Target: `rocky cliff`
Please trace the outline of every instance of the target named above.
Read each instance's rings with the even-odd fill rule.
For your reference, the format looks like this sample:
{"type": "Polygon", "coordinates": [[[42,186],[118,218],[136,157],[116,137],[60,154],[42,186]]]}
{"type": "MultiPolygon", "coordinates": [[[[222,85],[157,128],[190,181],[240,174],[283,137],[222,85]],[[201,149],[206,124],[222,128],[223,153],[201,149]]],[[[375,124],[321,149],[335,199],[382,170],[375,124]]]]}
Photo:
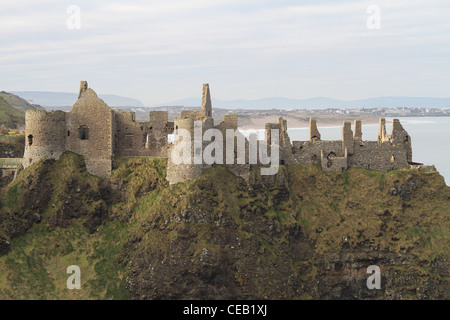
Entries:
{"type": "Polygon", "coordinates": [[[248,183],[222,166],[215,166],[207,170],[197,180],[169,186],[165,180],[166,161],[154,159],[117,159],[110,179],[101,179],[88,174],[82,157],[67,152],[57,161],[42,161],[21,172],[18,178],[2,190],[0,221],[0,299],[42,298],[47,299],[273,299],[450,299],[450,218],[450,190],[437,172],[421,172],[414,170],[397,170],[384,175],[376,171],[353,168],[341,173],[325,173],[319,167],[311,165],[281,166],[278,175],[261,177],[255,167],[248,183]],[[66,268],[70,265],[80,265],[83,281],[81,290],[68,290],[66,268]],[[366,283],[370,264],[381,268],[381,289],[368,290],[366,283]]]}

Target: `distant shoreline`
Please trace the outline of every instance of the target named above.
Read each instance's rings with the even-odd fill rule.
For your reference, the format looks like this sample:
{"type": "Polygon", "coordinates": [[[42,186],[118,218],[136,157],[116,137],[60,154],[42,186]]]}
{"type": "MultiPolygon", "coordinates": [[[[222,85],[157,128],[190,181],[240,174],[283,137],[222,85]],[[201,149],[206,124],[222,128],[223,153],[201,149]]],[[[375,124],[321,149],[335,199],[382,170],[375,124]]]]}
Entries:
{"type": "MultiPolygon", "coordinates": [[[[265,123],[275,123],[278,121],[274,117],[268,116],[269,117],[254,118],[249,121],[244,122],[241,126],[238,119],[238,128],[241,130],[261,130],[265,129],[265,123]]],[[[301,121],[297,119],[290,117],[284,117],[287,121],[287,125],[288,129],[296,129],[309,128],[309,121],[301,121]]],[[[333,120],[317,118],[317,126],[320,130],[321,127],[337,127],[342,126],[344,120],[338,119],[333,120]]],[[[366,120],[362,119],[362,125],[375,125],[379,123],[378,120],[370,119],[366,120]]],[[[353,118],[346,121],[351,121],[353,126],[353,118]]]]}

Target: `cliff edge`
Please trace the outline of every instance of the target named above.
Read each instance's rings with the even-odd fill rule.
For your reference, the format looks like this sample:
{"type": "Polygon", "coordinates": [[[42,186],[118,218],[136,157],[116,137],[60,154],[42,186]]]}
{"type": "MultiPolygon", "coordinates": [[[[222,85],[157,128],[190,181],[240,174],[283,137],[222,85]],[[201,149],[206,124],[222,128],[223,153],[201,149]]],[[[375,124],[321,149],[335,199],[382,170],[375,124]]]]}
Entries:
{"type": "Polygon", "coordinates": [[[155,159],[115,159],[110,178],[101,179],[87,173],[83,157],[66,151],[58,160],[43,160],[22,171],[16,180],[1,190],[0,229],[0,299],[319,299],[450,299],[450,219],[450,190],[438,172],[422,172],[410,169],[394,170],[385,174],[372,170],[353,168],[343,172],[323,172],[320,166],[304,164],[281,166],[277,175],[260,177],[259,170],[252,170],[248,183],[221,165],[210,167],[196,180],[170,185],[165,180],[167,161],[155,159]],[[82,273],[82,290],[68,290],[66,267],[78,264],[82,273]],[[370,290],[367,286],[367,267],[377,265],[381,271],[381,288],[370,290]]]}

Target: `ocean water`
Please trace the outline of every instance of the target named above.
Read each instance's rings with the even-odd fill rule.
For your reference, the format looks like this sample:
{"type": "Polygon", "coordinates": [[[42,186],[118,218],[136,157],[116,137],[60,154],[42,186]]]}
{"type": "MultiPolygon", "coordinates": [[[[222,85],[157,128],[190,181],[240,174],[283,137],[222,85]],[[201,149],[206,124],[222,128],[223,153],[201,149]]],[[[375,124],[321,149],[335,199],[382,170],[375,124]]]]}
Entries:
{"type": "MultiPolygon", "coordinates": [[[[450,117],[396,117],[401,123],[410,136],[412,141],[413,161],[430,165],[435,165],[436,168],[444,178],[447,185],[450,185],[450,117]]],[[[342,140],[342,126],[321,127],[319,122],[318,127],[322,140],[342,140]]],[[[291,141],[304,141],[309,140],[309,128],[289,128],[288,133],[291,141]]],[[[366,125],[362,124],[363,140],[377,140],[378,132],[378,124],[366,125]]],[[[257,133],[259,139],[263,139],[264,135],[264,129],[259,130],[242,130],[243,134],[247,135],[251,132],[257,133]]],[[[389,135],[392,129],[392,118],[386,118],[386,130],[389,135]]],[[[354,129],[352,124],[352,131],[354,129]]]]}

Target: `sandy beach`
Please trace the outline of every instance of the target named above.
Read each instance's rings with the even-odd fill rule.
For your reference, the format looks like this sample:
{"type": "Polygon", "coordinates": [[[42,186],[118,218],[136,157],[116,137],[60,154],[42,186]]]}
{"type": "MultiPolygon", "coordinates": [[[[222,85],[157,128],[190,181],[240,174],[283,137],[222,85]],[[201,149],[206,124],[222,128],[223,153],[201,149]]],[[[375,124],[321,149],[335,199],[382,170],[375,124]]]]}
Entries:
{"type": "MultiPolygon", "coordinates": [[[[266,123],[274,123],[278,122],[279,116],[275,115],[269,115],[265,116],[259,116],[253,117],[243,116],[245,117],[238,116],[238,127],[243,130],[250,130],[264,129],[266,123]]],[[[331,117],[328,115],[316,117],[317,121],[317,126],[319,127],[341,126],[344,121],[352,121],[352,125],[355,119],[360,119],[363,125],[374,124],[378,124],[378,118],[374,117],[364,117],[363,119],[356,117],[346,117],[342,116],[336,117],[331,117]]],[[[288,128],[305,128],[309,127],[309,118],[305,117],[289,116],[283,116],[283,118],[287,120],[287,124],[288,128]]]]}

